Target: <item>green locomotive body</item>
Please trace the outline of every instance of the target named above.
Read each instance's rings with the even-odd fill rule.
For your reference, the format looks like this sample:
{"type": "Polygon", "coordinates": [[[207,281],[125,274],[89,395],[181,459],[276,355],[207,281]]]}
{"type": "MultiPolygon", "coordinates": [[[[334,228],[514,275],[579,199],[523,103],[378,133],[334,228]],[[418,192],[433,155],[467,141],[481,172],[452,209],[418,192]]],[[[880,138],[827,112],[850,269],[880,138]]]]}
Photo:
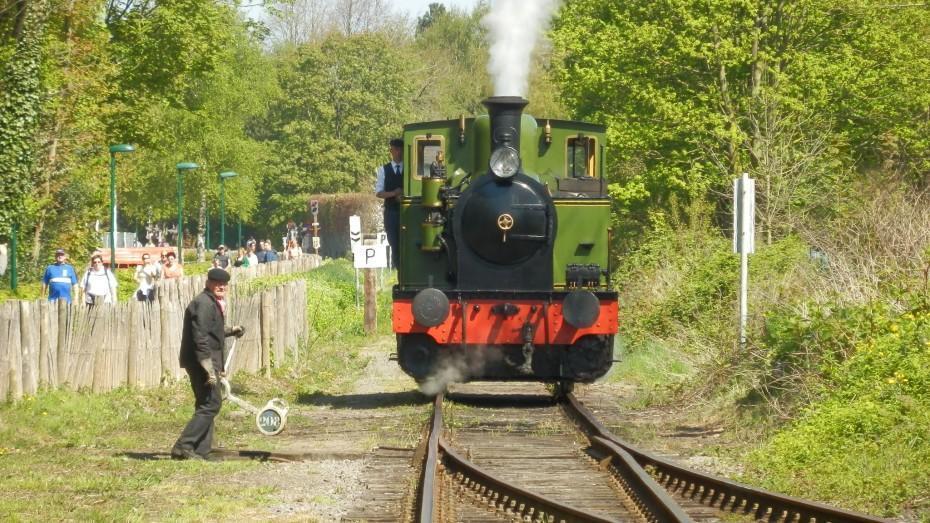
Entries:
{"type": "Polygon", "coordinates": [[[613,337],[617,329],[617,297],[610,288],[608,252],[611,212],[604,173],[605,129],[598,125],[573,121],[538,119],[521,112],[527,101],[513,97],[498,97],[487,100],[491,115],[411,124],[404,127],[404,197],[401,202],[400,263],[394,295],[394,330],[398,338],[398,355],[404,371],[421,381],[445,366],[455,366],[463,380],[498,379],[587,382],[604,374],[611,366],[613,337]],[[488,163],[506,166],[516,155],[518,164],[500,177],[488,163]]]}

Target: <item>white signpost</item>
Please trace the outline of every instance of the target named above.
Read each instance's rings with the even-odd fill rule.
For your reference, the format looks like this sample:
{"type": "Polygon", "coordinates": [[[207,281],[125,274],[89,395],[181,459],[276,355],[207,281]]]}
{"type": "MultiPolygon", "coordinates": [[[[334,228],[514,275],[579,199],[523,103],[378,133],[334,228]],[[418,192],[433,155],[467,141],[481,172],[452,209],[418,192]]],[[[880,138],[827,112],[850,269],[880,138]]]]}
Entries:
{"type": "Polygon", "coordinates": [[[387,248],[383,245],[363,245],[354,251],[354,266],[358,269],[374,269],[387,267],[387,248]]]}
{"type": "Polygon", "coordinates": [[[364,243],[360,217],[353,214],[350,218],[350,245],[352,250],[356,275],[356,303],[358,307],[358,269],[365,269],[365,310],[364,319],[366,332],[373,333],[376,329],[376,297],[375,274],[371,269],[383,268],[387,266],[387,247],[380,243],[364,243]]]}
{"type": "Polygon", "coordinates": [[[360,218],[361,217],[354,215],[349,217],[350,241],[350,245],[353,255],[355,269],[370,269],[387,267],[387,256],[386,233],[379,233],[377,237],[377,243],[371,244],[364,244],[360,218]]]}
{"type": "Polygon", "coordinates": [[[349,218],[350,247],[354,255],[357,247],[361,245],[362,241],[362,234],[360,217],[356,215],[352,215],[349,218]]]}
{"type": "Polygon", "coordinates": [[[313,217],[313,222],[311,223],[312,235],[312,246],[314,249],[315,254],[319,255],[319,250],[321,245],[320,236],[319,238],[320,226],[318,217],[319,209],[319,200],[310,200],[310,210],[313,217]]]}
{"type": "MultiPolygon", "coordinates": [[[[359,215],[353,215],[349,217],[349,231],[350,249],[353,255],[353,259],[357,258],[356,252],[357,252],[362,243],[361,221],[359,215]]],[[[355,295],[357,308],[359,305],[359,290],[358,267],[355,267],[355,276],[356,290],[355,295]]]]}
{"type": "Polygon", "coordinates": [[[733,199],[734,203],[733,222],[733,252],[740,254],[741,269],[740,274],[739,331],[739,342],[741,346],[745,346],[746,340],[746,328],[748,316],[748,255],[755,252],[754,243],[755,238],[754,229],[755,199],[754,186],[754,180],[749,178],[746,172],[741,177],[733,181],[733,199]]]}

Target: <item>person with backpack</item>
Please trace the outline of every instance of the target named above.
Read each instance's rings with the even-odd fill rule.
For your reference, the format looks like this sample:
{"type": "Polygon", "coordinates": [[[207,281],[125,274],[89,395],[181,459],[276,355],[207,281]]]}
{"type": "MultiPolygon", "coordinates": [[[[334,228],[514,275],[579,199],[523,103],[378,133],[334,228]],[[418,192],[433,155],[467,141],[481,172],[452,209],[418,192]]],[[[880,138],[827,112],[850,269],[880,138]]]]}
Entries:
{"type": "Polygon", "coordinates": [[[89,306],[94,306],[103,303],[116,303],[116,290],[118,283],[111,270],[103,265],[103,257],[99,254],[94,254],[91,259],[91,265],[85,273],[81,283],[81,288],[84,293],[84,301],[89,306]]]}

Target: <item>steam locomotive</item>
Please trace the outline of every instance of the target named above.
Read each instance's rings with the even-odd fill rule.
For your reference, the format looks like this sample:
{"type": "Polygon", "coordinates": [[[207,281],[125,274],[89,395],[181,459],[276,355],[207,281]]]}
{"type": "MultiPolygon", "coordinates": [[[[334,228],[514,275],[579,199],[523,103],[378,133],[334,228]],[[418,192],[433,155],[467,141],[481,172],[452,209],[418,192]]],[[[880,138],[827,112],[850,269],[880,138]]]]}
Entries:
{"type": "Polygon", "coordinates": [[[521,97],[497,96],[483,101],[490,114],[471,118],[408,124],[404,129],[404,196],[401,207],[398,283],[393,290],[393,327],[397,340],[397,358],[402,369],[420,383],[438,374],[452,373],[454,381],[503,380],[556,382],[569,387],[576,382],[591,382],[607,373],[613,361],[613,340],[618,328],[617,292],[611,290],[608,249],[611,205],[604,175],[605,127],[584,122],[538,119],[522,112],[529,102],[521,97]]]}

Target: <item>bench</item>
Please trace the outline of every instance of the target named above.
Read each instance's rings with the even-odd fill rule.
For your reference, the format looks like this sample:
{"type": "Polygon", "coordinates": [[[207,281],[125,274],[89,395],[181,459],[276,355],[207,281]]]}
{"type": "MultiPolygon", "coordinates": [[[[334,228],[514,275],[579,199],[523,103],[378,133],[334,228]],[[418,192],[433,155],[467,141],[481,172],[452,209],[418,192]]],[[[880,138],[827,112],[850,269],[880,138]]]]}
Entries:
{"type": "MultiPolygon", "coordinates": [[[[148,253],[151,257],[152,263],[158,262],[162,251],[174,252],[177,254],[175,247],[152,247],[142,247],[116,248],[116,256],[115,263],[117,268],[124,267],[133,267],[143,264],[141,258],[144,253],[148,253]]],[[[105,264],[109,266],[110,262],[110,248],[97,249],[103,258],[105,264]]]]}

